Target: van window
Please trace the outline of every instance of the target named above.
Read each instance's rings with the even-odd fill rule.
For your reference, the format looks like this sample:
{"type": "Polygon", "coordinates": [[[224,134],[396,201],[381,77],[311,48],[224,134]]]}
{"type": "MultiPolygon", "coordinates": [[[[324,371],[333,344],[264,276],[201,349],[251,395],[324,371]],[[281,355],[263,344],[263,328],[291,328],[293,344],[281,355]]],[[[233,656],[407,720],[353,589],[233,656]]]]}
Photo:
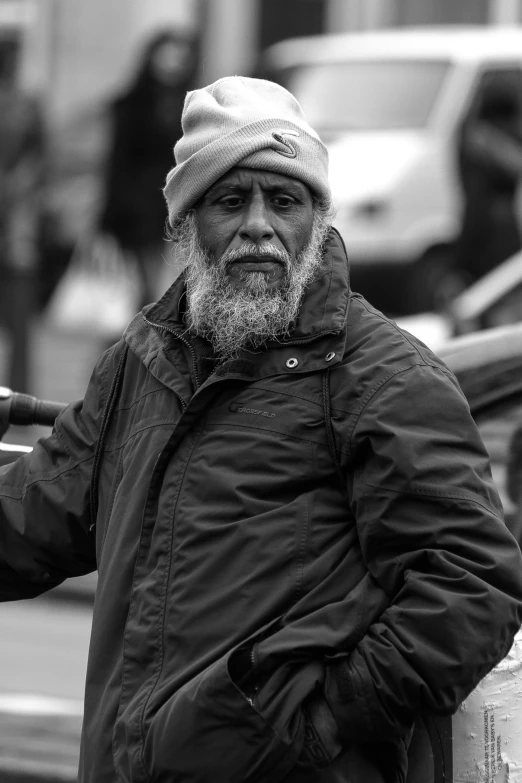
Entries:
{"type": "Polygon", "coordinates": [[[450,62],[427,60],[355,61],[302,66],[292,73],[287,86],[300,102],[311,125],[319,131],[372,130],[419,128],[425,126],[450,66],[450,62]]]}

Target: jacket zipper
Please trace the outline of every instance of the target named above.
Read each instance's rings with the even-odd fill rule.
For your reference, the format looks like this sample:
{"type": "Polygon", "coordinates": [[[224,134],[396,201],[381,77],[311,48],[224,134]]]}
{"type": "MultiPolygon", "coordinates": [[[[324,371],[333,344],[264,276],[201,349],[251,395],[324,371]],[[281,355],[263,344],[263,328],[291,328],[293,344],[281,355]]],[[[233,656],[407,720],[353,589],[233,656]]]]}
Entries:
{"type": "MultiPolygon", "coordinates": [[[[143,317],[145,322],[151,326],[160,329],[170,332],[175,337],[185,344],[189,349],[191,354],[193,366],[193,370],[196,383],[196,388],[199,388],[200,384],[197,368],[196,355],[191,343],[183,337],[172,328],[165,324],[153,322],[149,320],[144,316],[143,317]]],[[[182,400],[183,408],[187,407],[186,403],[182,400]]]]}
{"type": "Polygon", "coordinates": [[[250,663],[252,671],[253,681],[253,688],[252,695],[247,698],[252,707],[257,707],[257,697],[259,689],[259,684],[256,675],[257,664],[256,657],[256,653],[257,641],[252,646],[250,652],[250,663]]]}
{"type": "Polygon", "coordinates": [[[244,644],[237,648],[237,652],[249,651],[249,660],[253,683],[252,695],[244,694],[245,697],[251,706],[256,707],[256,699],[259,688],[259,686],[255,676],[257,666],[256,657],[256,647],[258,642],[254,642],[252,645],[244,644]]]}
{"type": "MultiPolygon", "coordinates": [[[[151,326],[168,331],[185,344],[189,349],[191,353],[193,364],[193,368],[196,381],[196,387],[199,388],[200,384],[197,369],[195,352],[190,342],[183,337],[168,325],[151,321],[144,316],[143,317],[145,322],[151,326]]],[[[338,335],[340,331],[328,330],[311,337],[297,340],[286,341],[277,345],[282,346],[286,346],[284,347],[307,344],[327,335],[338,335]]]]}

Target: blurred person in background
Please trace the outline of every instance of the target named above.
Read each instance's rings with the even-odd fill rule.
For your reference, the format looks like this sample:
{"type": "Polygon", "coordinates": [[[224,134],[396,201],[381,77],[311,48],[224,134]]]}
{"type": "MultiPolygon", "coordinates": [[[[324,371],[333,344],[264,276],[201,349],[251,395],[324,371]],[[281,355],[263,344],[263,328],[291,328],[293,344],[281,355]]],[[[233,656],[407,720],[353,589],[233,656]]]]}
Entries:
{"type": "Polygon", "coordinates": [[[45,177],[45,135],[41,106],[36,98],[23,92],[18,85],[19,42],[3,40],[0,44],[0,232],[1,320],[5,323],[11,339],[9,383],[19,391],[27,391],[27,330],[36,306],[40,256],[38,248],[38,240],[43,203],[43,192],[45,177]]]}
{"type": "MultiPolygon", "coordinates": [[[[342,239],[333,227],[327,151],[293,96],[273,82],[230,76],[186,96],[182,132],[165,188],[174,253],[186,269],[159,301],[139,312],[119,341],[101,355],[84,398],[59,415],[52,435],[0,473],[0,600],[37,596],[69,577],[99,569],[87,677],[79,780],[84,783],[196,781],[200,783],[398,783],[405,780],[413,725],[422,712],[448,716],[508,651],[522,621],[522,556],[506,528],[485,448],[455,378],[436,356],[350,289],[348,263],[342,239]]],[[[412,776],[413,783],[429,780],[427,769],[412,776]]]]}
{"type": "Polygon", "coordinates": [[[477,112],[472,114],[464,123],[459,136],[458,153],[458,169],[464,200],[464,207],[461,230],[457,243],[457,268],[463,271],[469,283],[483,276],[519,250],[521,246],[519,218],[516,212],[516,196],[522,174],[522,122],[521,97],[509,83],[496,82],[485,86],[477,112]]]}
{"type": "Polygon", "coordinates": [[[522,423],[513,432],[508,448],[506,486],[509,498],[514,505],[514,509],[509,516],[506,514],[506,521],[513,535],[522,547],[522,423]]]}
{"type": "Polygon", "coordinates": [[[185,94],[194,81],[197,65],[197,41],[187,34],[173,30],[166,30],[158,33],[147,43],[134,79],[129,88],[112,103],[110,110],[110,133],[103,188],[103,203],[99,224],[100,230],[114,236],[122,247],[137,258],[142,281],[142,305],[155,301],[162,291],[162,285],[168,274],[174,277],[173,271],[165,268],[165,224],[167,216],[160,185],[166,171],[172,164],[172,144],[181,134],[181,116],[185,94]]]}

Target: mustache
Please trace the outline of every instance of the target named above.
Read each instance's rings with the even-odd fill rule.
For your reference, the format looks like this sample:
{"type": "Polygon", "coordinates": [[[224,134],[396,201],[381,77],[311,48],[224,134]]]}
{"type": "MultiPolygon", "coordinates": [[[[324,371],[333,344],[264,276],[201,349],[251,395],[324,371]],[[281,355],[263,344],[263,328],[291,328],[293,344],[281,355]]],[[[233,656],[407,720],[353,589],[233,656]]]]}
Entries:
{"type": "Polygon", "coordinates": [[[236,249],[225,251],[220,258],[218,265],[220,269],[224,271],[233,263],[248,258],[257,258],[261,260],[269,258],[280,263],[288,270],[291,265],[291,258],[288,252],[269,243],[261,245],[252,243],[248,243],[236,249]]]}

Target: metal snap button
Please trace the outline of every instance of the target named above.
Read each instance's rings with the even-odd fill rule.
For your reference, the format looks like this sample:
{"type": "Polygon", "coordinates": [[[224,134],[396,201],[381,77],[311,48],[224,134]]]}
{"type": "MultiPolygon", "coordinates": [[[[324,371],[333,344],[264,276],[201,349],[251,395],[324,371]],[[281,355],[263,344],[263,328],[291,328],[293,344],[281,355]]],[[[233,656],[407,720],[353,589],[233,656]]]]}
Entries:
{"type": "Polygon", "coordinates": [[[298,360],[295,358],[289,358],[286,362],[286,366],[291,369],[295,368],[298,364],[298,360]]]}
{"type": "Polygon", "coordinates": [[[329,362],[336,356],[335,352],[330,352],[326,355],[325,359],[328,363],[329,362]]]}

